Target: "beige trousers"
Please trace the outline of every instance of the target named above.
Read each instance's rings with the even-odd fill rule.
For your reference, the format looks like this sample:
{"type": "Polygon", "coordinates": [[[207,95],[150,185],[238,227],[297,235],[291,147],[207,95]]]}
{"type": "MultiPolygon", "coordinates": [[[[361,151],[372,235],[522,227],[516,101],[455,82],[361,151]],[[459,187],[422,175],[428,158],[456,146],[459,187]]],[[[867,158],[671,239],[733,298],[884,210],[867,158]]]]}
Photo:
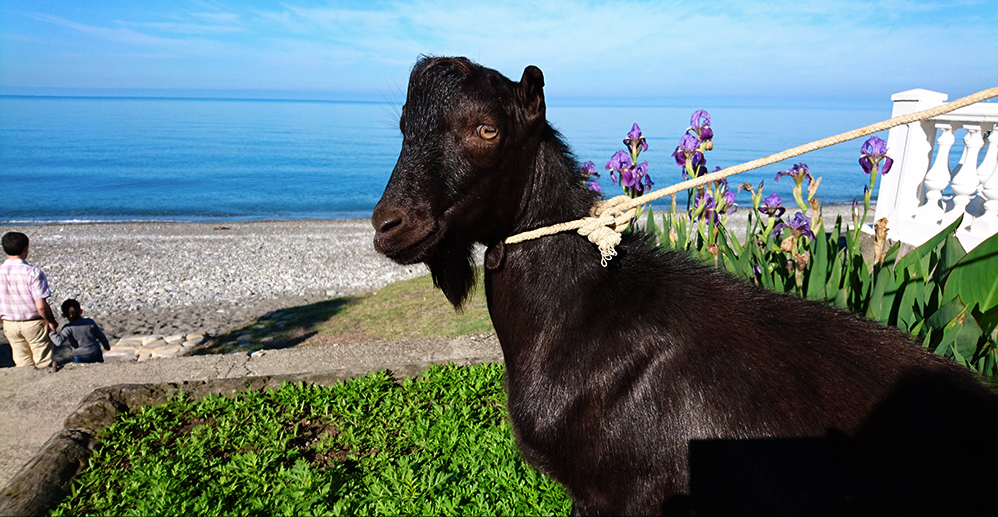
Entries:
{"type": "Polygon", "coordinates": [[[15,321],[3,320],[3,327],[4,333],[12,348],[12,356],[16,366],[34,366],[38,368],[45,368],[51,365],[53,346],[48,334],[48,327],[44,319],[25,321],[15,321]]]}

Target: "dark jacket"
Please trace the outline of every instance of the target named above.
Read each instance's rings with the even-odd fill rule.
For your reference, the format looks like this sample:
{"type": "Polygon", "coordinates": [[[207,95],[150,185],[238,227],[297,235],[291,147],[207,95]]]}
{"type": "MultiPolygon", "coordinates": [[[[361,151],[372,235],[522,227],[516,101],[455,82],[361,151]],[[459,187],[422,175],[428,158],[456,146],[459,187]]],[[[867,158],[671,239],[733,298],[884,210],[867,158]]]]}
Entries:
{"type": "Polygon", "coordinates": [[[67,322],[59,332],[50,332],[50,338],[57,347],[65,343],[72,348],[74,357],[86,357],[101,354],[101,346],[107,350],[111,350],[108,340],[100,328],[91,318],[80,318],[67,322]]]}

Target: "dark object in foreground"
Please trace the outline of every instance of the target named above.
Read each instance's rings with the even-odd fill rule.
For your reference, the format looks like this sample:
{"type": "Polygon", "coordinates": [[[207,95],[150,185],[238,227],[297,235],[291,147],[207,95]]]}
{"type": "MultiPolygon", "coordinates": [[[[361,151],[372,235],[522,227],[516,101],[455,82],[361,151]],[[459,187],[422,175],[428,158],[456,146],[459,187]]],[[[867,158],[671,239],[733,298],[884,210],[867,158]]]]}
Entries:
{"type": "Polygon", "coordinates": [[[576,233],[563,233],[510,246],[502,242],[509,235],[586,216],[595,194],[584,188],[574,157],[546,120],[542,71],[527,66],[519,83],[462,58],[424,58],[413,68],[400,124],[404,138],[399,160],[372,218],[376,249],[399,263],[425,262],[448,299],[459,308],[473,283],[471,252],[474,242],[487,244],[485,285],[490,313],[504,352],[509,413],[521,452],[532,464],[567,486],[577,514],[647,514],[695,512],[699,514],[932,514],[993,513],[998,460],[998,397],[980,385],[972,374],[949,361],[927,353],[900,332],[818,303],[764,291],[697,263],[679,252],[662,252],[642,233],[626,235],[609,267],[601,267],[598,249],[576,233]]]}

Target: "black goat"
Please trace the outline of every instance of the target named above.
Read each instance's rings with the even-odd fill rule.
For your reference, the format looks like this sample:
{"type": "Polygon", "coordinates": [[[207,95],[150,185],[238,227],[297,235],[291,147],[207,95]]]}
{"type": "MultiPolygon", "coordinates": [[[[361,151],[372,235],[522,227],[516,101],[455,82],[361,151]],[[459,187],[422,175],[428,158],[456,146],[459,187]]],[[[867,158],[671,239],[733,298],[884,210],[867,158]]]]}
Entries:
{"type": "Polygon", "coordinates": [[[519,83],[463,58],[422,58],[413,68],[400,124],[404,138],[398,163],[372,218],[376,250],[401,263],[425,262],[447,298],[459,308],[473,284],[472,246],[487,244],[485,282],[489,309],[505,358],[509,416],[524,458],[568,487],[577,514],[744,513],[893,514],[996,513],[998,398],[961,367],[924,351],[899,332],[824,305],[754,288],[676,252],[663,252],[641,231],[626,235],[608,267],[601,267],[597,248],[573,232],[510,245],[502,243],[511,234],[586,216],[595,197],[583,185],[573,156],[546,120],[542,71],[527,66],[519,83]]]}

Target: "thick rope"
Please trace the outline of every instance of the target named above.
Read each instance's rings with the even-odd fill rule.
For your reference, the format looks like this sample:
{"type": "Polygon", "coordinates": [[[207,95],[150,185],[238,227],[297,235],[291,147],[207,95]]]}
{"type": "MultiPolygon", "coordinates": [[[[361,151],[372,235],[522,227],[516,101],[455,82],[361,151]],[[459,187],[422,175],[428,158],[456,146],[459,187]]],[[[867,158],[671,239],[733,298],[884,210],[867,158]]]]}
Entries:
{"type": "Polygon", "coordinates": [[[625,230],[637,207],[669,195],[738,174],[762,167],[829,146],[863,137],[871,134],[914,122],[925,120],[998,96],[998,87],[994,87],[933,108],[897,117],[789,149],[785,151],[697,177],[633,199],[626,196],[618,196],[605,201],[598,201],[592,206],[589,217],[537,229],[510,236],[505,240],[505,244],[513,244],[571,230],[576,230],[600,248],[602,266],[616,254],[615,247],[620,241],[619,233],[625,230]]]}

